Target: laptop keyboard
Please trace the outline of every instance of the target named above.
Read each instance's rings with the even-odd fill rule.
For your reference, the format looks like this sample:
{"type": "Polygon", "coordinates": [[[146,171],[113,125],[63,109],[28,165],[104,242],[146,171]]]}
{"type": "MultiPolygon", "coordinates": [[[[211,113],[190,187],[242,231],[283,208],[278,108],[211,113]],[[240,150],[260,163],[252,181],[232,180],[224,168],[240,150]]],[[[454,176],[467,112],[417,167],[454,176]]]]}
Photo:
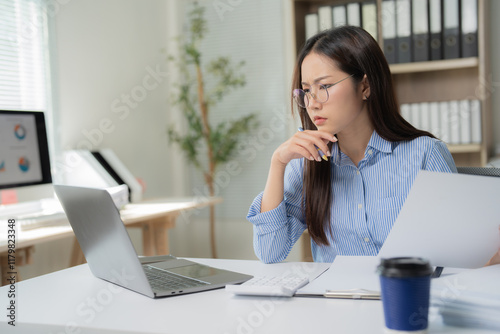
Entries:
{"type": "Polygon", "coordinates": [[[168,271],[159,269],[148,265],[144,265],[143,267],[147,277],[150,283],[152,288],[156,290],[176,290],[190,288],[200,286],[209,285],[210,283],[203,281],[176,274],[168,271]]]}

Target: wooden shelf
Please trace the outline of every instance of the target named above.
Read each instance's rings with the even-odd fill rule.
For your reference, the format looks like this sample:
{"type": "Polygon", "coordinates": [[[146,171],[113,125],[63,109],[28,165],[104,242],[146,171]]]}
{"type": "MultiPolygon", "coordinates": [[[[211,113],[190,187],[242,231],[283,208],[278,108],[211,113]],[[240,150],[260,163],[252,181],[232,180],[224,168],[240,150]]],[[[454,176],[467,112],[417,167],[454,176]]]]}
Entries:
{"type": "Polygon", "coordinates": [[[447,145],[448,148],[451,153],[480,153],[482,149],[482,148],[481,144],[468,144],[464,145],[447,145]]]}
{"type": "Polygon", "coordinates": [[[437,71],[458,69],[469,68],[474,68],[479,66],[479,60],[476,56],[471,58],[464,58],[444,60],[431,61],[423,62],[418,62],[399,64],[391,64],[390,69],[392,74],[400,74],[422,72],[428,72],[437,71]]]}

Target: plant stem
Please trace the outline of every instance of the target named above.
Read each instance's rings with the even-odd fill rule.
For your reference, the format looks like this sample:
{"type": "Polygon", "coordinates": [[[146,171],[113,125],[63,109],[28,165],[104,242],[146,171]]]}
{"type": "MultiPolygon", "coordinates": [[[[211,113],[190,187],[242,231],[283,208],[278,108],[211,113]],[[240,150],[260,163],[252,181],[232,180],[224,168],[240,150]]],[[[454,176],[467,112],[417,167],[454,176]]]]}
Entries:
{"type": "MultiPolygon", "coordinates": [[[[207,147],[207,156],[209,164],[209,170],[205,174],[205,181],[208,186],[210,196],[214,198],[214,185],[215,163],[213,160],[213,150],[212,143],[210,139],[211,134],[210,129],[207,104],[206,104],[204,96],[204,87],[202,71],[199,63],[196,63],[197,80],[198,88],[198,100],[202,117],[203,133],[207,147]]],[[[214,205],[210,205],[210,239],[213,258],[217,258],[215,235],[215,209],[214,205]]]]}

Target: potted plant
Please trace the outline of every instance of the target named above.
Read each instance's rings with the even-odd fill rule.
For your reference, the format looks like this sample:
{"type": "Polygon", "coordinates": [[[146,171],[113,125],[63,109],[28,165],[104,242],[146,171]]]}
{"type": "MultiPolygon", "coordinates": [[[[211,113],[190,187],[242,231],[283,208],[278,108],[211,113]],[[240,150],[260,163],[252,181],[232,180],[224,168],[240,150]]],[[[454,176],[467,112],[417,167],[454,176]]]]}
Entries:
{"type": "MultiPolygon", "coordinates": [[[[246,84],[245,77],[241,70],[244,65],[243,61],[233,64],[229,58],[221,56],[207,63],[202,63],[202,52],[200,45],[207,31],[207,23],[204,17],[205,8],[195,2],[192,9],[189,13],[189,33],[178,40],[180,50],[179,57],[168,57],[169,61],[174,61],[183,75],[183,82],[178,84],[178,91],[172,96],[172,102],[181,110],[188,126],[182,134],[173,123],[168,130],[168,135],[170,142],[179,145],[188,161],[202,173],[210,196],[215,196],[214,185],[214,177],[218,167],[227,162],[232,158],[239,142],[243,137],[258,126],[257,116],[253,113],[240,118],[214,124],[210,120],[210,111],[228,94],[233,90],[242,87],[246,84]],[[210,77],[215,83],[208,92],[205,83],[206,77],[210,77]]],[[[212,257],[217,258],[215,235],[215,206],[210,205],[210,241],[212,252],[212,257]]]]}

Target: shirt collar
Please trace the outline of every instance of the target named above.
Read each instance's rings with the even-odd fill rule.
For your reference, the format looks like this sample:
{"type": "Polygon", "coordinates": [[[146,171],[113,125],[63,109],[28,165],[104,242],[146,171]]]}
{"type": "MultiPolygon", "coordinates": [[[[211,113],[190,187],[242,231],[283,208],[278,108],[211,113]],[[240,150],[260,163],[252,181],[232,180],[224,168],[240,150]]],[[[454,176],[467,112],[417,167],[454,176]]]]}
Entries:
{"type": "MultiPolygon", "coordinates": [[[[366,156],[366,152],[371,149],[372,150],[385,153],[392,153],[394,147],[393,143],[384,139],[375,131],[373,131],[366,149],[365,152],[365,158],[366,156]]],[[[339,147],[338,142],[334,142],[332,146],[332,152],[331,159],[333,163],[337,165],[341,165],[342,159],[348,158],[340,151],[339,147]]]]}

